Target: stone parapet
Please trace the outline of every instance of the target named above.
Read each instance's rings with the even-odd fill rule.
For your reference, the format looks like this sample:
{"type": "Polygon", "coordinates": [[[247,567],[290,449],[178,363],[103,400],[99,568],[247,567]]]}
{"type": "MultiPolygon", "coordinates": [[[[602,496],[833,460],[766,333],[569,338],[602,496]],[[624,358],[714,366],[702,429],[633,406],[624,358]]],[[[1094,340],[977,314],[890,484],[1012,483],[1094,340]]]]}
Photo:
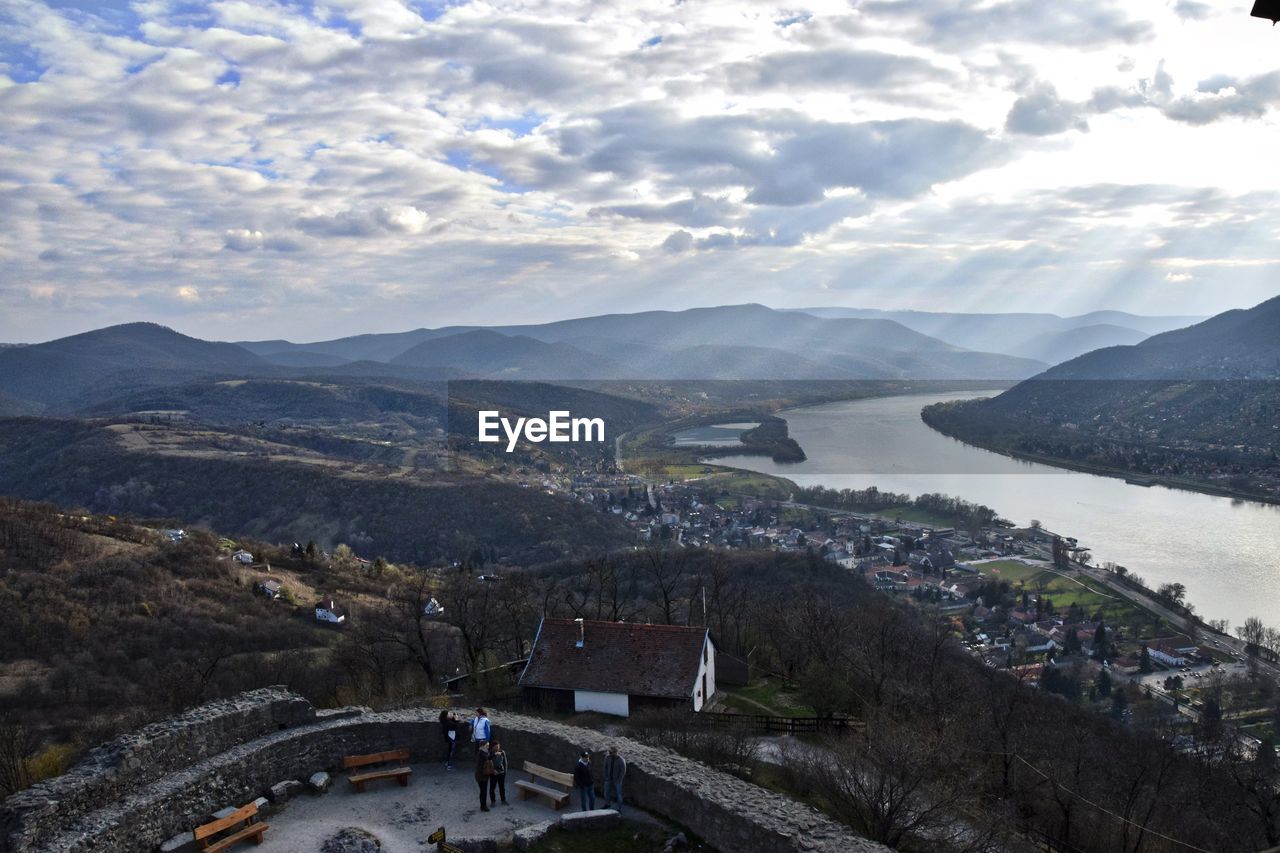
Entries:
{"type": "MultiPolygon", "coordinates": [[[[435,709],[409,709],[375,713],[362,708],[318,715],[305,700],[280,688],[268,688],[212,704],[144,728],[94,750],[70,772],[12,796],[0,804],[0,850],[70,853],[150,850],[199,823],[218,808],[250,802],[281,781],[309,778],[319,771],[339,773],[343,756],[408,746],[414,762],[443,761],[444,749],[435,709]]],[[[607,745],[617,745],[628,760],[626,801],[684,825],[715,848],[738,853],[793,851],[860,853],[887,849],[860,837],[810,807],[663,749],[530,716],[499,714],[494,717],[494,737],[504,742],[515,778],[524,760],[568,771],[583,749],[591,749],[600,765],[607,745]]]]}

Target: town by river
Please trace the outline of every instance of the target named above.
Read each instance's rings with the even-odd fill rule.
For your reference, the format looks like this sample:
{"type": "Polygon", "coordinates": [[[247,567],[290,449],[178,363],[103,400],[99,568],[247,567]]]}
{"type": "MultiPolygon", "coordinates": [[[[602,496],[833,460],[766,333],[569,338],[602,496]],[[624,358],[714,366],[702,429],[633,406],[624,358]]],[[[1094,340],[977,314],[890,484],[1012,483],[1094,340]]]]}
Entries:
{"type": "Polygon", "coordinates": [[[736,456],[714,459],[720,464],[786,477],[802,485],[821,485],[831,488],[863,488],[874,485],[883,491],[911,493],[940,492],[992,507],[1002,516],[1022,526],[1037,518],[1049,530],[1075,538],[1092,552],[1095,562],[1113,561],[1142,576],[1151,587],[1174,581],[1183,583],[1200,617],[1229,619],[1232,630],[1248,616],[1258,616],[1268,625],[1280,627],[1280,507],[1155,486],[1145,487],[1110,478],[1011,459],[946,437],[925,425],[918,415],[923,407],[937,401],[992,396],[999,391],[894,396],[805,407],[780,413],[808,457],[804,463],[778,464],[764,457],[736,456]]]}

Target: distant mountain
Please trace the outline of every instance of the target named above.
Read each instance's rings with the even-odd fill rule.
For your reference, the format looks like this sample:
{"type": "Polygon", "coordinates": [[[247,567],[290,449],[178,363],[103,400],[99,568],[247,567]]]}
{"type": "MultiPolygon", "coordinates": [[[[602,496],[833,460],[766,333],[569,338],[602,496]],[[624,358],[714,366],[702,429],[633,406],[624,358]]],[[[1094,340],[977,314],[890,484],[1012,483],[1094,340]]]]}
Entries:
{"type": "MultiPolygon", "coordinates": [[[[589,317],[544,324],[487,328],[448,327],[391,334],[369,334],[305,345],[279,340],[233,344],[199,340],[155,324],[138,323],[116,326],[39,344],[0,349],[0,414],[70,414],[103,406],[161,404],[165,396],[136,393],[215,379],[391,379],[427,382],[464,378],[540,380],[648,379],[679,380],[1020,379],[1045,367],[1040,360],[961,348],[884,318],[823,318],[754,304],[676,311],[657,311],[589,317]]],[[[178,408],[196,392],[189,387],[169,400],[178,408]]],[[[215,398],[201,392],[200,406],[215,398]]]]}
{"type": "Polygon", "coordinates": [[[1135,345],[1101,348],[1060,364],[989,400],[932,406],[924,411],[925,420],[937,429],[974,444],[1108,473],[1116,471],[1203,489],[1280,500],[1280,296],[1249,309],[1229,311],[1189,327],[1156,335],[1135,345]]]}
{"type": "Polygon", "coordinates": [[[521,379],[588,379],[609,378],[617,375],[618,366],[609,359],[562,343],[548,343],[521,335],[510,336],[491,330],[475,330],[424,341],[392,359],[394,365],[424,368],[454,368],[476,376],[488,378],[521,379]]]}
{"type": "Polygon", "coordinates": [[[353,362],[358,361],[389,362],[421,342],[435,338],[470,330],[475,327],[454,327],[449,329],[420,329],[398,333],[372,333],[313,343],[294,343],[283,340],[275,340],[255,342],[236,342],[242,347],[260,356],[278,358],[289,352],[306,352],[324,358],[353,362]]]}
{"type": "Polygon", "coordinates": [[[1109,329],[1105,332],[1096,329],[1088,333],[1093,347],[1136,343],[1146,336],[1188,326],[1205,318],[1189,316],[1144,316],[1115,311],[1100,311],[1068,318],[1046,313],[955,313],[912,311],[897,311],[836,307],[816,307],[797,310],[811,315],[826,318],[889,319],[919,332],[968,349],[1032,358],[1053,364],[1086,352],[1066,343],[1072,331],[1102,326],[1109,329]],[[1054,339],[1063,340],[1063,344],[1054,343],[1054,339]]]}
{"type": "Polygon", "coordinates": [[[133,323],[105,328],[44,343],[0,350],[0,393],[38,407],[63,405],[90,396],[101,396],[116,388],[168,385],[198,376],[236,375],[273,369],[268,362],[234,344],[209,342],[186,336],[152,323],[133,323]]]}
{"type": "Polygon", "coordinates": [[[270,363],[288,367],[333,367],[353,363],[348,359],[317,351],[299,349],[273,352],[261,354],[262,358],[270,363]]]}
{"type": "Polygon", "coordinates": [[[1187,328],[1156,335],[1135,346],[1110,348],[1093,352],[1053,368],[1036,379],[1280,379],[1280,296],[1249,309],[1229,311],[1187,328]]]}
{"type": "Polygon", "coordinates": [[[1009,348],[1010,353],[1034,359],[1053,365],[1061,363],[1097,349],[1115,346],[1137,344],[1147,338],[1146,334],[1135,329],[1101,323],[1094,325],[1083,326],[1034,338],[1009,348]]]}
{"type": "Polygon", "coordinates": [[[279,360],[286,353],[320,353],[332,357],[386,360],[395,365],[437,369],[450,368],[479,376],[513,378],[630,378],[634,379],[711,378],[763,379],[768,378],[1022,378],[1039,370],[1044,362],[984,352],[970,352],[887,319],[821,318],[754,305],[739,305],[677,311],[657,311],[597,316],[542,324],[486,328],[450,327],[384,335],[366,335],[311,344],[291,344],[281,341],[245,343],[244,347],[279,360]]]}

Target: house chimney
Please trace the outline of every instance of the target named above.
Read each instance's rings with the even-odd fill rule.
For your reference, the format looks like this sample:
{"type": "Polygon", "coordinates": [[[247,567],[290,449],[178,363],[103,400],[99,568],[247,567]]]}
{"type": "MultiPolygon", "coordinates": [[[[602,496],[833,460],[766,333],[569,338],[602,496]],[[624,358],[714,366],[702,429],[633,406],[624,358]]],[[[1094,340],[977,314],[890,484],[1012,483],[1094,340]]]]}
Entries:
{"type": "Polygon", "coordinates": [[[585,637],[584,618],[576,618],[574,621],[576,622],[579,630],[579,636],[578,640],[575,644],[577,648],[583,648],[585,643],[585,637]]]}

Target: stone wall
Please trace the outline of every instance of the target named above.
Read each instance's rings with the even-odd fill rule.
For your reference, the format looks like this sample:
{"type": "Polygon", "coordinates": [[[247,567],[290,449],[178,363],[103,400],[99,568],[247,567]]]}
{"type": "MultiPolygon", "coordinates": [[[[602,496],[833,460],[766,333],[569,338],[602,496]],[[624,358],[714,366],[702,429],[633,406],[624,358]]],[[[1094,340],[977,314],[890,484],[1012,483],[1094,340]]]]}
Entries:
{"type": "MultiPolygon", "coordinates": [[[[443,760],[444,748],[434,709],[414,709],[376,713],[361,709],[316,713],[305,700],[278,687],[241,695],[144,728],[93,751],[68,774],[14,795],[0,804],[0,849],[18,851],[152,851],[164,840],[190,829],[220,807],[247,803],[283,779],[305,779],[317,770],[338,771],[342,756],[408,746],[415,762],[443,760]]],[[[501,714],[494,718],[494,732],[511,757],[514,780],[524,759],[568,771],[584,747],[597,753],[597,779],[602,775],[602,749],[617,744],[630,763],[624,792],[628,802],[677,821],[725,853],[801,850],[852,853],[885,849],[855,835],[806,806],[662,749],[532,717],[501,714]]]]}
{"type": "Polygon", "coordinates": [[[212,703],[123,735],[90,751],[79,763],[63,775],[38,784],[7,799],[0,810],[0,841],[8,836],[15,821],[33,830],[22,839],[29,845],[40,843],[46,827],[58,826],[67,814],[87,814],[128,797],[161,776],[187,767],[268,734],[315,721],[315,710],[305,699],[282,688],[266,688],[212,703]]]}

